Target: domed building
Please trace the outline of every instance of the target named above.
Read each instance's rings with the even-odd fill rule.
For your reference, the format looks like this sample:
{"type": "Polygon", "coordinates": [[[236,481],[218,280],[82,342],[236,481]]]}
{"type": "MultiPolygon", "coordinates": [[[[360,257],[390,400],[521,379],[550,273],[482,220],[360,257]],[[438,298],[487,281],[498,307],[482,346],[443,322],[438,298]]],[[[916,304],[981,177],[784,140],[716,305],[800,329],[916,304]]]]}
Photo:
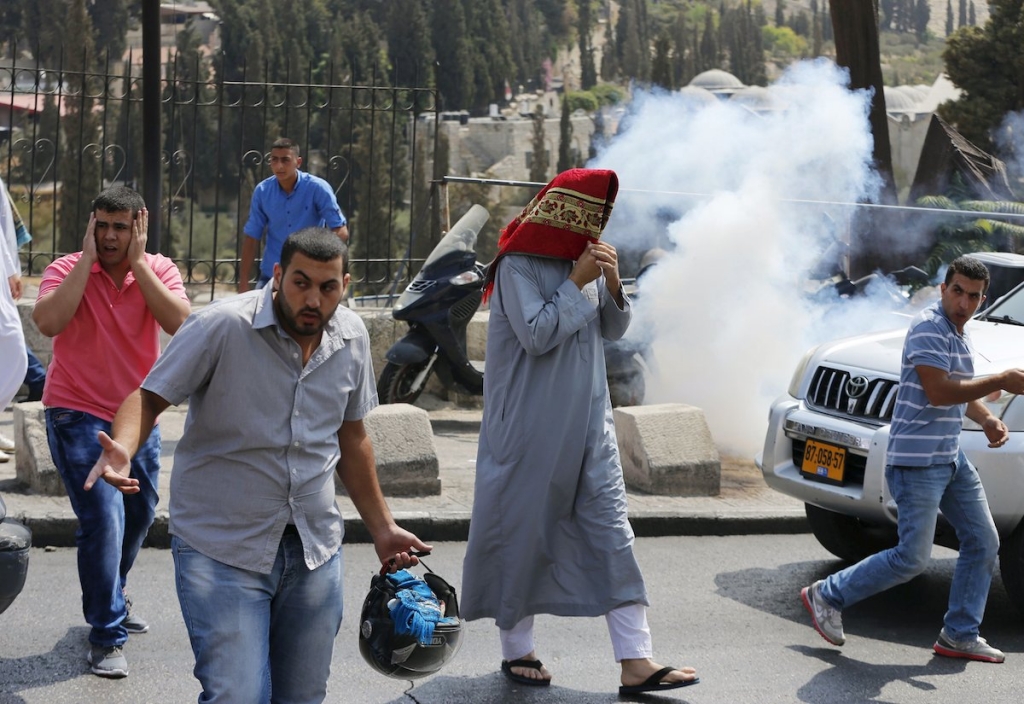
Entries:
{"type": "Polygon", "coordinates": [[[694,107],[699,107],[710,104],[714,104],[719,100],[713,93],[705,88],[698,87],[691,84],[683,87],[676,92],[681,96],[688,105],[694,107]]]}
{"type": "Polygon", "coordinates": [[[710,69],[697,75],[689,82],[688,86],[706,89],[720,98],[726,98],[746,86],[734,75],[722,69],[710,69]]]}

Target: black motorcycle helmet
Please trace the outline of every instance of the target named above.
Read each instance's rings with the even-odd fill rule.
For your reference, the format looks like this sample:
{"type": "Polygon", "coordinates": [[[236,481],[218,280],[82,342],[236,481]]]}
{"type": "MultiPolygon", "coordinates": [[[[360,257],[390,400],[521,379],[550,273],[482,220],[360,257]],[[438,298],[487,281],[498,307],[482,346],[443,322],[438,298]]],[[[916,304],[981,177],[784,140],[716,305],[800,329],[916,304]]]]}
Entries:
{"type": "Polygon", "coordinates": [[[462,639],[462,626],[455,589],[429,569],[422,579],[445,607],[444,616],[456,619],[455,623],[436,623],[430,644],[422,644],[413,635],[396,633],[388,604],[396,595],[396,587],[386,574],[374,575],[362,608],[359,632],[359,651],[372,668],[386,676],[402,680],[418,679],[437,672],[458,653],[462,639]]]}

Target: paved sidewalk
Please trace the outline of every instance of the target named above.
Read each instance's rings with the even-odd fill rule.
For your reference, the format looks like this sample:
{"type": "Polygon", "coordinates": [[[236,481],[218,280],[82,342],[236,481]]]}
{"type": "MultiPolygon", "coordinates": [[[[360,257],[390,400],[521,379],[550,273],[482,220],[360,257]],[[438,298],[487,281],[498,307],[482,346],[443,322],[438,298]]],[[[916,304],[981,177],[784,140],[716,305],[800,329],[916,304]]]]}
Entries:
{"type": "MultiPolygon", "coordinates": [[[[629,491],[629,516],[637,536],[692,535],[720,535],[804,532],[808,530],[801,502],[768,489],[750,458],[722,457],[721,495],[713,497],[668,497],[629,491]]],[[[423,497],[388,497],[388,504],[399,522],[427,541],[466,540],[471,512],[480,411],[441,407],[428,411],[432,425],[442,489],[440,495],[423,497]]],[[[33,545],[73,546],[77,521],[67,498],[30,493],[17,481],[14,457],[0,466],[0,487],[10,516],[26,523],[33,531],[33,545]]],[[[167,547],[167,504],[174,449],[183,429],[185,410],[172,407],[161,416],[163,451],[159,489],[161,498],[155,523],[150,532],[149,545],[167,547]]],[[[347,541],[362,542],[370,540],[349,498],[339,495],[338,502],[345,520],[347,541]]],[[[10,406],[0,414],[0,433],[13,438],[13,414],[10,406]]]]}

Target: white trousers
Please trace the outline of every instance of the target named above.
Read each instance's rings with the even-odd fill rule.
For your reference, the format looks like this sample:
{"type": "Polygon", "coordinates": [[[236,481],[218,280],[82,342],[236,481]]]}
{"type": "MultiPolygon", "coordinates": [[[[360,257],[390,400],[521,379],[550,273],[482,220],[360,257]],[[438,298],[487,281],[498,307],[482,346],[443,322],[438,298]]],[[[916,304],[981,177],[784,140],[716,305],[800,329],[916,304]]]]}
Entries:
{"type": "MultiPolygon", "coordinates": [[[[626,659],[653,658],[652,641],[646,615],[646,607],[641,604],[631,604],[614,609],[605,615],[616,663],[626,659]]],[[[499,629],[503,660],[519,659],[535,650],[533,633],[534,617],[530,615],[522,620],[509,630],[499,629]]]]}

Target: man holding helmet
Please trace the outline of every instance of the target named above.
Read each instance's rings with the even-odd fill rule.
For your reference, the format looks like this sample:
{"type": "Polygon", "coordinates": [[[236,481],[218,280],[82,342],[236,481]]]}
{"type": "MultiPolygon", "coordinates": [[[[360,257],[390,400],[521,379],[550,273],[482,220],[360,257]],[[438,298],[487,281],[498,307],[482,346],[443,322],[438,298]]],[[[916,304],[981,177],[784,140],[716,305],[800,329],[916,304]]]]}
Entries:
{"type": "Polygon", "coordinates": [[[334,642],[342,620],[342,521],[335,499],[335,469],[373,539],[379,557],[392,571],[419,563],[413,552],[431,548],[394,522],[377,482],[372,445],[362,420],[377,403],[367,330],[358,316],[340,304],[349,281],[346,245],[326,228],[306,228],[288,237],[273,272],[275,285],[216,302],[190,316],[140,387],[124,401],[114,420],[111,437],[99,434],[104,451],[87,479],[87,489],[101,477],[128,494],[138,489],[128,472],[130,456],[160,413],[170,404],[190,400],[186,425],[176,451],[171,483],[170,526],[178,596],[196,659],[194,672],[203,688],[202,702],[262,702],[273,701],[319,702],[325,699],[334,642]],[[252,384],[252,371],[260,373],[260,384],[252,384]]]}

